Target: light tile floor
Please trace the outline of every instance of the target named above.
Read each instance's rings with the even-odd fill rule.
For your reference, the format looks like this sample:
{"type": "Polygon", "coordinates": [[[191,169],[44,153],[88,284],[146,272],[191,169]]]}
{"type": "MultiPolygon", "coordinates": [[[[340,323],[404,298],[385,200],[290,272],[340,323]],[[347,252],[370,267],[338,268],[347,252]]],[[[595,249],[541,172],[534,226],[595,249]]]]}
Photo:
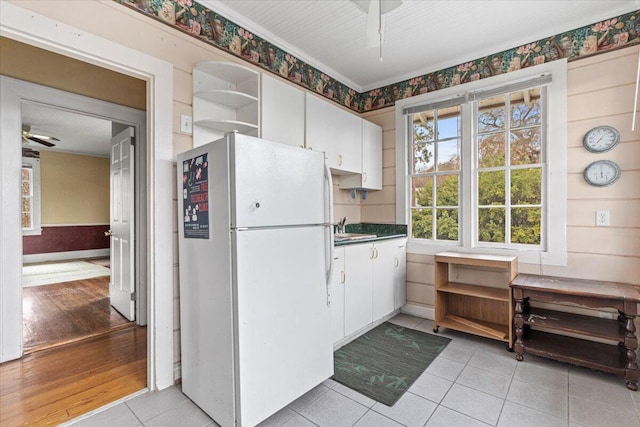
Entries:
{"type": "MultiPolygon", "coordinates": [[[[388,407],[329,379],[262,423],[260,427],[284,426],[289,427],[319,426],[323,427],[464,426],[572,427],[585,426],[627,426],[640,427],[640,392],[632,392],[627,389],[623,378],[527,355],[523,362],[516,362],[514,353],[506,351],[506,344],[440,328],[440,335],[453,338],[447,347],[393,407],[388,407]]],[[[144,394],[77,422],[74,427],[118,426],[123,427],[157,427],[166,426],[193,427],[218,426],[194,404],[176,386],[160,392],[144,394]]],[[[390,320],[396,324],[432,333],[432,321],[400,314],[390,320]]]]}

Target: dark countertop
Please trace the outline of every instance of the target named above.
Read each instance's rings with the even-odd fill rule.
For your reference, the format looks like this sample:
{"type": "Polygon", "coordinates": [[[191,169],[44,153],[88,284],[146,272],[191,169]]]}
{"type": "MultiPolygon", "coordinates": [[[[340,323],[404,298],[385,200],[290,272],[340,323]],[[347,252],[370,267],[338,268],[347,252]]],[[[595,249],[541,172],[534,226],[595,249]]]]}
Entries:
{"type": "Polygon", "coordinates": [[[345,233],[375,234],[376,238],[349,240],[335,241],[334,246],[341,246],[364,243],[368,243],[378,241],[399,238],[407,238],[407,225],[391,224],[383,224],[361,223],[356,224],[347,224],[345,228],[345,233]]]}

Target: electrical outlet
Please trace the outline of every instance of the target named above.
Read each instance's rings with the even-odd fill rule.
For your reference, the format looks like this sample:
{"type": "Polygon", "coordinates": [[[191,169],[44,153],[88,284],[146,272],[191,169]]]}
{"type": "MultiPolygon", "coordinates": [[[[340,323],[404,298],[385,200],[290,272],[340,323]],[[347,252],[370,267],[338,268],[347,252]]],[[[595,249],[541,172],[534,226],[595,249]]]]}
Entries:
{"type": "Polygon", "coordinates": [[[185,114],[181,115],[181,132],[189,134],[192,134],[192,116],[184,115],[185,114]]]}
{"type": "Polygon", "coordinates": [[[609,226],[610,224],[610,214],[609,210],[597,210],[596,213],[596,226],[609,226]]]}

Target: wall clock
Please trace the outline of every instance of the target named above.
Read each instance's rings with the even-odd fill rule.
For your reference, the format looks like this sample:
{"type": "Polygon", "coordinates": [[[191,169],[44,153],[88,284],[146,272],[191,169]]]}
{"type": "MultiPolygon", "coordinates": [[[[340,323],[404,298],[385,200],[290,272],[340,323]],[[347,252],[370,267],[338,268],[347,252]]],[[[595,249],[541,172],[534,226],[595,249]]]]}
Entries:
{"type": "Polygon", "coordinates": [[[586,182],[591,185],[601,187],[610,185],[617,181],[621,174],[620,168],[615,162],[607,160],[599,160],[588,165],[585,169],[583,175],[586,182]]]}
{"type": "Polygon", "coordinates": [[[583,143],[584,148],[593,153],[599,153],[606,152],[614,148],[620,142],[620,134],[618,130],[610,126],[596,126],[588,131],[584,136],[583,143]]]}

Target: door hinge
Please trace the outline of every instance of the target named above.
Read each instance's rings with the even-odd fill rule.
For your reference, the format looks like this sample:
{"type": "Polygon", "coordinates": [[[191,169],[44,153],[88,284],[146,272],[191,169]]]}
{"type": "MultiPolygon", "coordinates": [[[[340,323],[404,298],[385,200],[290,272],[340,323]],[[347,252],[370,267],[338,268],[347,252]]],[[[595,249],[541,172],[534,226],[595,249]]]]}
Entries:
{"type": "Polygon", "coordinates": [[[135,301],[136,299],[136,292],[132,292],[130,295],[130,297],[131,301],[135,301]]]}
{"type": "Polygon", "coordinates": [[[136,142],[135,136],[132,136],[130,139],[130,145],[135,146],[135,142],[136,142]]]}

